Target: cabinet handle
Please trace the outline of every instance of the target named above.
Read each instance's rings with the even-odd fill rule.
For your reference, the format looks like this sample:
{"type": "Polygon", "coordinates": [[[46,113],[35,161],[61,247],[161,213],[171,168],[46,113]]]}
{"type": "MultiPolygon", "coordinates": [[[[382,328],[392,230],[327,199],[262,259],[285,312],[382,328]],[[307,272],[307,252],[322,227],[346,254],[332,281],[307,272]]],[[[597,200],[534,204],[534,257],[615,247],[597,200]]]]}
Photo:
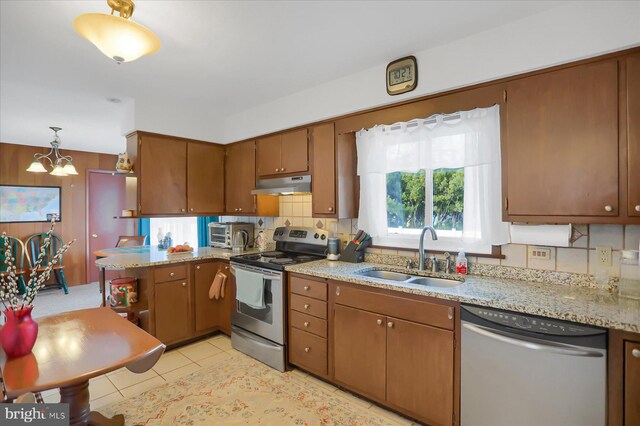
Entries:
{"type": "Polygon", "coordinates": [[[383,321],[382,319],[378,319],[377,322],[378,325],[382,325],[383,321]]]}
{"type": "Polygon", "coordinates": [[[329,207],[328,210],[329,212],[333,212],[333,207],[329,207]]]}
{"type": "Polygon", "coordinates": [[[309,327],[310,323],[306,321],[305,321],[303,325],[305,326],[303,327],[309,327]]]}
{"type": "Polygon", "coordinates": [[[311,307],[310,306],[309,304],[305,304],[304,307],[305,310],[307,310],[311,307]]]}
{"type": "Polygon", "coordinates": [[[225,266],[225,270],[228,270],[229,268],[229,266],[225,266]]]}
{"type": "Polygon", "coordinates": [[[604,210],[607,212],[611,212],[613,211],[613,207],[610,205],[605,205],[604,210]]]}
{"type": "Polygon", "coordinates": [[[280,168],[282,169],[279,171],[283,172],[287,169],[283,168],[280,168]]]}
{"type": "Polygon", "coordinates": [[[635,210],[636,212],[640,212],[640,204],[635,206],[635,210]]]}
{"type": "Polygon", "coordinates": [[[336,286],[336,296],[339,296],[341,292],[340,287],[338,286],[336,286]]]}
{"type": "Polygon", "coordinates": [[[238,210],[238,208],[236,208],[233,210],[237,212],[238,210]]]}
{"type": "Polygon", "coordinates": [[[311,349],[310,347],[306,347],[305,346],[304,351],[308,353],[311,349]]]}
{"type": "Polygon", "coordinates": [[[198,265],[197,267],[196,265],[196,269],[199,270],[202,268],[198,265]]]}
{"type": "Polygon", "coordinates": [[[183,282],[182,285],[182,287],[186,287],[187,283],[185,282],[183,282]]]}
{"type": "Polygon", "coordinates": [[[307,291],[311,288],[310,287],[305,285],[303,288],[306,292],[307,291]]]}
{"type": "Polygon", "coordinates": [[[387,327],[391,329],[391,327],[392,329],[394,325],[393,322],[389,321],[387,324],[387,327]]]}
{"type": "Polygon", "coordinates": [[[275,171],[278,172],[281,170],[278,168],[276,168],[275,171]]]}
{"type": "Polygon", "coordinates": [[[242,208],[238,208],[238,211],[242,212],[242,208]]]}
{"type": "Polygon", "coordinates": [[[451,307],[449,307],[448,312],[448,319],[451,320],[453,319],[453,308],[451,307]]]}
{"type": "Polygon", "coordinates": [[[185,212],[185,208],[181,208],[181,212],[185,212]]]}
{"type": "Polygon", "coordinates": [[[632,352],[632,356],[638,358],[640,358],[640,350],[638,349],[633,349],[632,352]]]}
{"type": "Polygon", "coordinates": [[[170,277],[174,277],[175,275],[174,271],[173,273],[172,271],[169,275],[170,277]]]}
{"type": "Polygon", "coordinates": [[[190,208],[189,211],[192,212],[195,210],[192,208],[190,208]]]}

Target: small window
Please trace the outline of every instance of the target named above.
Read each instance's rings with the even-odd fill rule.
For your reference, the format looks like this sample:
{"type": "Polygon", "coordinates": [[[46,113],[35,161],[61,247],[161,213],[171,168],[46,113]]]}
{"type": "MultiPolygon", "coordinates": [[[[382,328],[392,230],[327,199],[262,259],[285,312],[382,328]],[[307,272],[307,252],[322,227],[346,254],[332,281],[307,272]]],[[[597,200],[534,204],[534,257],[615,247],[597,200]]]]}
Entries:
{"type": "Polygon", "coordinates": [[[171,232],[173,243],[175,245],[186,243],[197,248],[198,244],[197,219],[196,217],[169,217],[165,218],[150,218],[150,245],[158,245],[158,234],[160,230],[164,236],[167,232],[171,232]]]}

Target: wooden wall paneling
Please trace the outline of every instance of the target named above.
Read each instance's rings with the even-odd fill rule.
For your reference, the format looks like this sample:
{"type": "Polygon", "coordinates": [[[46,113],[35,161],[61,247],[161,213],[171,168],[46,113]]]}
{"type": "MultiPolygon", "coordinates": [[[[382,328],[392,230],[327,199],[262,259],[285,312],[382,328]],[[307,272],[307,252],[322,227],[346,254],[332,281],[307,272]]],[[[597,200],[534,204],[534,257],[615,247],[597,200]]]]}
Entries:
{"type": "MultiPolygon", "coordinates": [[[[69,285],[83,284],[87,282],[86,257],[86,170],[90,169],[103,170],[114,170],[117,157],[112,155],[62,149],[63,154],[72,156],[78,175],[62,177],[53,176],[47,173],[37,173],[25,172],[31,162],[35,153],[46,153],[49,148],[20,145],[5,143],[0,143],[0,184],[17,185],[60,186],[62,197],[62,221],[56,224],[55,232],[63,238],[65,242],[75,238],[76,242],[64,256],[65,275],[69,285]]],[[[48,231],[49,223],[2,223],[0,227],[0,232],[4,231],[19,238],[24,239],[35,233],[48,231]]]]}

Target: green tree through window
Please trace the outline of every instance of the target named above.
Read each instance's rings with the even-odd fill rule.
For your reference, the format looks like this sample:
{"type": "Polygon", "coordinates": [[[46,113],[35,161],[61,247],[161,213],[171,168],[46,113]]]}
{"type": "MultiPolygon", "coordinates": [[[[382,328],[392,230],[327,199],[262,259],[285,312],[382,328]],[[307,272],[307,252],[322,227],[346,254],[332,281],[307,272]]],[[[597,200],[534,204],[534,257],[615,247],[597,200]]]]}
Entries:
{"type": "Polygon", "coordinates": [[[386,174],[387,198],[387,223],[389,228],[400,228],[421,229],[425,224],[426,206],[427,200],[433,203],[433,213],[430,223],[438,230],[454,230],[461,231],[463,227],[464,187],[464,168],[457,169],[438,169],[428,174],[423,170],[416,173],[398,172],[386,174]],[[430,183],[426,186],[426,176],[433,177],[430,183]],[[432,191],[427,198],[427,190],[432,191]]]}

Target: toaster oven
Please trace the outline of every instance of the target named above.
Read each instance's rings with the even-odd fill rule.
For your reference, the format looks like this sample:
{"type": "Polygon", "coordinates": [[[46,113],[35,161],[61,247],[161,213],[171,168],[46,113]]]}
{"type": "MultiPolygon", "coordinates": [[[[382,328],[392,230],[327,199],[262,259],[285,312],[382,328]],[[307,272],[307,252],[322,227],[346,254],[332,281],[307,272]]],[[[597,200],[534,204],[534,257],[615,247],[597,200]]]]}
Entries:
{"type": "Polygon", "coordinates": [[[254,247],[254,224],[243,222],[221,222],[215,223],[209,223],[209,245],[215,248],[232,249],[232,236],[238,231],[243,231],[247,233],[248,241],[248,247],[254,247]]]}

